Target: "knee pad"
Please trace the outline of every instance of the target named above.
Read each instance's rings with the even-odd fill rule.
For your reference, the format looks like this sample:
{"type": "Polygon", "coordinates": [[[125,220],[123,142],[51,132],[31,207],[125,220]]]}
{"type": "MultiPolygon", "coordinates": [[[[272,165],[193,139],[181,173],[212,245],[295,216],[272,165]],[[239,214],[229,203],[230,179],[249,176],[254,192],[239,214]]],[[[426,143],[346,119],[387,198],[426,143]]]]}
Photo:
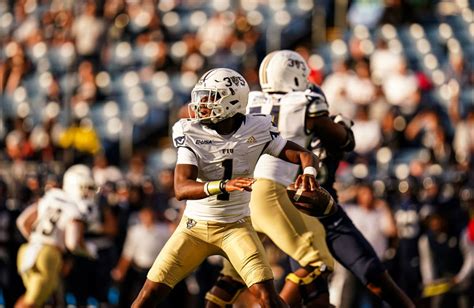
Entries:
{"type": "Polygon", "coordinates": [[[287,275],[286,279],[298,285],[302,299],[305,304],[311,301],[316,298],[320,295],[328,292],[328,287],[327,278],[328,274],[326,266],[322,265],[321,267],[316,267],[313,272],[304,277],[300,277],[293,273],[287,275]]]}
{"type": "Polygon", "coordinates": [[[221,275],[214,286],[210,291],[206,293],[205,298],[206,300],[215,304],[221,307],[226,307],[233,304],[236,300],[245,287],[245,285],[228,277],[228,279],[224,279],[225,276],[221,275]],[[218,288],[229,294],[231,298],[228,300],[221,298],[218,294],[214,294],[213,291],[214,288],[218,288]]]}

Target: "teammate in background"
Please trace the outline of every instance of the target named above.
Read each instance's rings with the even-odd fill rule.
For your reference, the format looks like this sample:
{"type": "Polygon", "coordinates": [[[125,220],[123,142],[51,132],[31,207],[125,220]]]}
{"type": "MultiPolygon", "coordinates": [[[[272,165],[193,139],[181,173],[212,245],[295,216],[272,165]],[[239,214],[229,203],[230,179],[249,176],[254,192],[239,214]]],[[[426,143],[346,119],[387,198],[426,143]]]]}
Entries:
{"type": "MultiPolygon", "coordinates": [[[[337,168],[344,152],[352,151],[355,144],[349,121],[339,116],[329,117],[327,100],[320,88],[316,86],[310,87],[307,80],[309,69],[304,59],[294,51],[282,50],[268,54],[260,65],[259,76],[262,92],[252,92],[249,97],[248,113],[271,114],[282,136],[302,146],[307,146],[312,136],[310,145],[313,151],[320,159],[318,180],[337,202],[337,194],[333,186],[337,168]]],[[[368,288],[394,307],[414,307],[413,303],[393,281],[368,242],[356,228],[341,208],[337,206],[331,215],[317,219],[304,215],[304,219],[311,219],[305,226],[316,235],[320,234],[321,222],[326,230],[326,240],[330,251],[337,261],[347,268],[368,288]]],[[[274,232],[276,224],[274,215],[265,215],[270,212],[289,213],[293,206],[286,193],[286,186],[292,182],[298,172],[298,168],[268,155],[263,155],[256,166],[255,175],[258,181],[254,184],[250,205],[252,216],[252,222],[256,230],[265,233],[279,246],[283,236],[283,232],[274,232]]],[[[303,272],[306,264],[291,254],[294,259],[291,266],[294,272],[287,277],[286,294],[285,298],[289,303],[301,298],[307,301],[309,296],[306,288],[314,276],[298,277],[294,275],[303,272]]],[[[233,276],[220,278],[227,283],[217,282],[211,293],[215,296],[220,296],[226,299],[231,298],[237,293],[236,283],[240,278],[233,276]]],[[[223,275],[231,273],[224,264],[223,275]]],[[[324,288],[318,292],[326,292],[324,288]]]]}
{"type": "Polygon", "coordinates": [[[22,245],[19,250],[18,257],[18,268],[27,292],[19,298],[15,306],[16,308],[27,307],[42,307],[43,305],[58,287],[60,282],[60,274],[62,267],[62,253],[67,250],[76,254],[93,257],[93,253],[89,252],[84,243],[83,237],[85,226],[82,215],[79,209],[77,199],[73,198],[74,191],[80,191],[83,197],[94,194],[94,187],[89,178],[85,177],[83,173],[79,172],[84,166],[71,166],[64,176],[64,183],[74,183],[74,186],[63,186],[63,189],[55,188],[50,188],[38,202],[28,207],[17,219],[17,226],[24,237],[28,239],[28,243],[22,245]]]}
{"type": "MultiPolygon", "coordinates": [[[[317,219],[300,213],[287,197],[286,188],[296,177],[299,166],[291,164],[269,155],[262,155],[259,159],[255,171],[256,180],[250,202],[252,224],[256,231],[269,237],[278,248],[297,261],[299,265],[287,278],[280,295],[290,306],[300,305],[302,300],[307,307],[318,307],[329,306],[329,295],[327,277],[334,267],[334,262],[329,252],[326,244],[324,228],[317,219]]],[[[327,106],[320,106],[321,101],[316,93],[294,92],[293,96],[283,97],[283,92],[279,95],[265,95],[261,92],[251,92],[247,110],[249,114],[260,113],[274,115],[280,111],[281,117],[273,117],[273,122],[280,127],[282,136],[304,147],[308,144],[310,130],[306,131],[304,127],[305,122],[311,121],[323,113],[322,121],[333,122],[327,116],[327,106]],[[278,103],[282,97],[284,102],[278,103]],[[304,120],[307,113],[309,118],[304,120]]],[[[228,262],[224,259],[224,267],[214,287],[206,295],[207,307],[220,307],[232,304],[245,287],[244,282],[228,262]]],[[[289,63],[295,67],[298,66],[298,76],[294,76],[302,89],[306,89],[307,83],[306,79],[308,70],[303,61],[289,63]]],[[[286,66],[286,61],[293,60],[286,58],[281,60],[286,66]]],[[[285,89],[286,93],[293,89],[285,89]]]]}
{"type": "MultiPolygon", "coordinates": [[[[68,194],[76,200],[80,211],[83,215],[86,226],[84,237],[86,245],[97,254],[97,258],[92,259],[82,256],[73,256],[68,261],[74,264],[66,279],[66,292],[71,293],[75,298],[77,306],[86,306],[89,298],[93,298],[98,301],[99,305],[108,305],[108,294],[112,280],[110,274],[116,259],[114,244],[114,237],[118,232],[118,224],[117,219],[109,205],[93,192],[88,196],[83,196],[81,191],[74,179],[70,182],[66,177],[63,184],[64,188],[71,192],[68,194]]],[[[77,173],[81,173],[85,181],[87,181],[91,187],[95,186],[92,170],[88,167],[84,165],[77,165],[70,168],[77,173]]]]}
{"type": "Polygon", "coordinates": [[[252,177],[255,166],[259,157],[265,153],[296,164],[300,164],[305,173],[297,179],[297,184],[308,190],[314,190],[317,184],[314,176],[316,157],[310,152],[292,142],[283,139],[267,115],[245,115],[249,89],[246,81],[241,75],[230,69],[219,68],[211,70],[203,75],[192,91],[190,107],[194,114],[194,119],[182,119],[173,126],[173,141],[178,150],[177,162],[175,172],[175,193],[178,200],[187,200],[186,208],[181,222],[155,261],[147,276],[147,280],[132,307],[153,307],[168,294],[175,284],[188,275],[209,255],[219,254],[227,258],[234,266],[262,307],[281,307],[285,305],[275,290],[273,283],[273,275],[261,243],[251,224],[249,207],[250,193],[254,181],[252,177]]]}

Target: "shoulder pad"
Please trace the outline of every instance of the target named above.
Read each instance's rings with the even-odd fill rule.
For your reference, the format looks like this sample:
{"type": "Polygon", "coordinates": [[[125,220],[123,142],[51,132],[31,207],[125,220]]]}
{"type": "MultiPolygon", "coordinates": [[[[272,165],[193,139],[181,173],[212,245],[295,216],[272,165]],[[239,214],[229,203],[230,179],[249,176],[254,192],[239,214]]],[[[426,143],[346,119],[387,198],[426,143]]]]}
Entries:
{"type": "Polygon", "coordinates": [[[55,200],[60,202],[69,203],[75,203],[64,190],[57,188],[50,188],[46,193],[43,198],[47,200],[55,200]]]}
{"type": "Polygon", "coordinates": [[[305,96],[308,102],[312,102],[318,100],[319,100],[327,104],[327,101],[325,96],[321,91],[321,93],[310,91],[309,89],[304,92],[305,94],[305,96]]]}
{"type": "Polygon", "coordinates": [[[305,96],[308,103],[308,107],[307,112],[308,116],[313,117],[319,116],[322,115],[329,115],[329,110],[328,112],[329,107],[325,96],[323,92],[321,91],[313,91],[313,89],[309,89],[305,91],[305,96]]]}
{"type": "Polygon", "coordinates": [[[186,119],[181,119],[173,125],[172,131],[173,143],[176,148],[182,146],[184,146],[186,139],[185,133],[191,123],[191,122],[186,119]]]}
{"type": "Polygon", "coordinates": [[[253,146],[269,141],[276,138],[280,134],[277,128],[272,121],[272,116],[265,114],[250,114],[246,116],[246,128],[243,134],[247,134],[253,136],[257,139],[257,143],[253,144],[253,146]]]}
{"type": "Polygon", "coordinates": [[[264,114],[251,114],[247,115],[247,117],[248,122],[249,120],[249,125],[255,127],[259,130],[271,131],[272,130],[277,130],[277,129],[272,120],[273,119],[272,115],[264,114]]]}

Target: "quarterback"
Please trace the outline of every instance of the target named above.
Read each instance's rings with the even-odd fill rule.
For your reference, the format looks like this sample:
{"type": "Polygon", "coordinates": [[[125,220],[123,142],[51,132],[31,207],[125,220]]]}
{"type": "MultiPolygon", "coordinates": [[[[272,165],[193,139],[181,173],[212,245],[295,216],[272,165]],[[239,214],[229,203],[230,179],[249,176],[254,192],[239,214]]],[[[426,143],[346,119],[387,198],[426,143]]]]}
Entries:
{"type": "Polygon", "coordinates": [[[21,245],[18,254],[18,268],[27,292],[17,301],[15,307],[42,307],[58,286],[60,282],[60,273],[62,266],[62,254],[66,249],[73,253],[93,257],[92,253],[86,248],[83,237],[85,226],[84,220],[79,208],[79,204],[83,198],[87,198],[94,193],[94,183],[90,173],[84,172],[88,167],[81,165],[76,165],[69,168],[64,175],[63,189],[55,188],[49,189],[37,204],[30,205],[17,219],[17,226],[24,237],[28,239],[28,243],[21,245]]]}
{"type": "MultiPolygon", "coordinates": [[[[302,299],[306,304],[319,292],[327,292],[327,284],[318,283],[319,291],[310,286],[316,275],[310,272],[304,258],[293,250],[287,249],[285,235],[291,234],[293,228],[303,226],[317,237],[325,236],[330,252],[340,263],[354,273],[361,281],[394,307],[412,307],[410,300],[393,282],[368,242],[355,227],[342,209],[337,206],[332,208],[329,214],[319,219],[301,214],[295,215],[293,205],[287,195],[286,188],[294,180],[299,168],[269,155],[263,155],[258,162],[255,171],[256,182],[253,187],[250,204],[252,220],[255,230],[266,234],[296,262],[292,262],[293,272],[287,278],[287,282],[280,294],[289,304],[302,299]],[[276,214],[270,218],[263,214],[268,212],[277,213],[281,219],[275,219],[276,214]],[[283,229],[278,230],[274,224],[283,229]]],[[[261,113],[271,115],[283,137],[302,146],[310,144],[320,159],[318,182],[337,200],[336,192],[333,187],[336,170],[343,153],[354,149],[354,140],[349,121],[339,117],[329,117],[327,100],[318,86],[310,88],[307,80],[309,69],[304,59],[294,51],[282,50],[268,54],[260,65],[259,76],[262,92],[251,92],[247,109],[249,113],[261,113]]],[[[234,271],[228,269],[229,265],[225,263],[220,280],[226,281],[225,285],[218,281],[211,291],[213,295],[228,300],[234,296],[238,279],[234,271]]],[[[317,246],[321,250],[326,246],[317,246]]]]}
{"type": "Polygon", "coordinates": [[[249,90],[246,80],[238,73],[230,69],[221,68],[208,71],[200,79],[192,91],[190,107],[194,115],[194,119],[182,119],[173,126],[173,141],[178,150],[177,162],[175,172],[175,192],[177,199],[188,201],[181,222],[155,261],[147,276],[147,280],[132,307],[151,307],[168,294],[175,284],[192,272],[207,256],[218,254],[228,259],[242,278],[249,290],[255,295],[262,307],[278,307],[286,305],[278,295],[273,285],[273,276],[262,245],[251,224],[249,205],[251,188],[254,181],[252,177],[255,166],[260,156],[266,154],[300,165],[305,173],[297,179],[297,184],[302,186],[305,190],[314,190],[317,185],[314,175],[317,158],[310,152],[294,143],[282,138],[268,115],[245,115],[249,90]]]}

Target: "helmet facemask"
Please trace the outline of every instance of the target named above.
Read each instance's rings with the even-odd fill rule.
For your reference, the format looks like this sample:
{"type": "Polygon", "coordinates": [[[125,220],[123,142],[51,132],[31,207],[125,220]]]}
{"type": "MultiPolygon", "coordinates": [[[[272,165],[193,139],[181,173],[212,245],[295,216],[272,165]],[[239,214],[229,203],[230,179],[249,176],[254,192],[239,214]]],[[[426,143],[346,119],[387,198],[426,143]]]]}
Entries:
{"type": "Polygon", "coordinates": [[[187,104],[191,115],[193,115],[192,118],[196,119],[205,124],[217,123],[226,118],[230,116],[225,116],[225,109],[221,102],[230,95],[230,92],[225,89],[207,89],[204,88],[200,89],[194,89],[191,94],[191,103],[187,104]]]}

